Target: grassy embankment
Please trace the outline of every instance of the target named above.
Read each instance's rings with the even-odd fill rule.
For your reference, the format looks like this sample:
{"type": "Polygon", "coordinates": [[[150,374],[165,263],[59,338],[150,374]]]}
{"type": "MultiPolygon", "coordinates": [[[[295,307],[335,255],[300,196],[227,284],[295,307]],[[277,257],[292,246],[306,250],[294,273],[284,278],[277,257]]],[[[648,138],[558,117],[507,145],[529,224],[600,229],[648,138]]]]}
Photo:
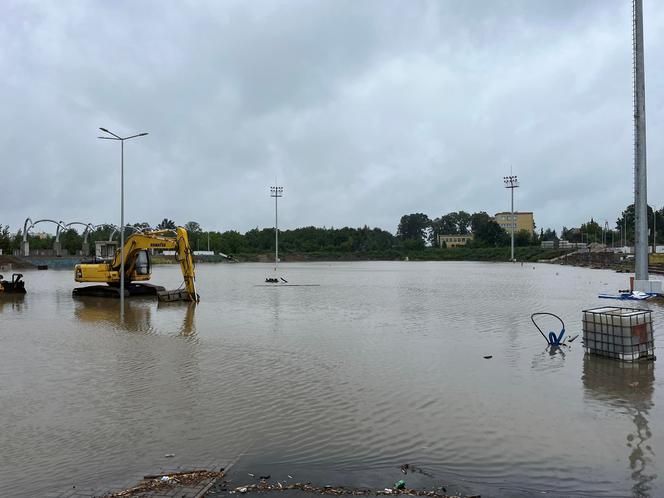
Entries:
{"type": "MultiPolygon", "coordinates": [[[[302,253],[280,253],[280,259],[284,262],[309,261],[398,261],[408,259],[412,261],[510,261],[510,247],[478,248],[467,248],[463,247],[451,249],[427,248],[420,250],[413,250],[395,249],[380,251],[356,252],[328,251],[322,251],[302,253]]],[[[531,262],[552,259],[565,253],[562,251],[542,248],[535,246],[515,248],[515,256],[517,260],[531,262]]],[[[268,262],[273,260],[273,253],[244,253],[233,255],[236,261],[243,262],[268,262]]],[[[170,257],[153,257],[153,263],[158,264],[175,263],[174,259],[170,257]]],[[[199,261],[212,262],[221,262],[226,260],[220,256],[200,258],[199,261]]]]}

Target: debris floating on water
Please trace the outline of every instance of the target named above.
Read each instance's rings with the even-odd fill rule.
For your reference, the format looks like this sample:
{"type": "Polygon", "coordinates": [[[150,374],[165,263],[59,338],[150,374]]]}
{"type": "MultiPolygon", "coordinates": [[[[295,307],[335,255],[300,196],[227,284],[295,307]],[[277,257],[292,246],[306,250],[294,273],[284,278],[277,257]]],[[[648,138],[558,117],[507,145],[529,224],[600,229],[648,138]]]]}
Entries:
{"type": "Polygon", "coordinates": [[[190,486],[195,485],[207,479],[211,480],[223,477],[224,475],[223,471],[218,472],[206,470],[192,470],[188,471],[144,476],[143,481],[134,487],[122,491],[107,493],[101,498],[127,498],[142,495],[149,492],[167,489],[173,489],[173,485],[181,485],[190,486]]]}
{"type": "Polygon", "coordinates": [[[485,359],[490,359],[494,356],[490,355],[486,355],[482,357],[485,359]]]}
{"type": "Polygon", "coordinates": [[[402,495],[426,497],[437,498],[459,498],[461,497],[444,494],[444,488],[439,488],[432,490],[412,489],[405,487],[405,481],[396,481],[395,486],[403,482],[403,488],[386,488],[377,490],[362,488],[348,488],[341,486],[332,486],[328,485],[321,487],[313,485],[309,483],[296,483],[284,485],[280,483],[274,484],[270,484],[264,481],[257,484],[250,484],[236,487],[228,493],[239,493],[243,494],[248,493],[257,492],[261,493],[271,491],[280,492],[290,490],[299,490],[310,494],[331,495],[337,496],[344,495],[365,496],[402,495]]]}

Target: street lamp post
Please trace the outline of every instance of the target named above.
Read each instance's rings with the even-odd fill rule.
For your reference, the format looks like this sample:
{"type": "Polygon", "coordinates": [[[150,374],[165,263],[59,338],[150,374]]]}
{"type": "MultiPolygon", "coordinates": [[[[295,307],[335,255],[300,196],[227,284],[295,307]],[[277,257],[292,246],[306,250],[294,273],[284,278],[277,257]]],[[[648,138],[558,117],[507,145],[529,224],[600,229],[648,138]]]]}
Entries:
{"type": "Polygon", "coordinates": [[[515,225],[516,223],[514,217],[514,189],[519,187],[519,183],[516,175],[504,176],[505,188],[511,189],[511,218],[510,222],[511,232],[511,261],[515,261],[514,250],[514,241],[515,225]]]}
{"type": "Polygon", "coordinates": [[[105,136],[97,137],[100,139],[113,140],[121,142],[121,214],[120,233],[121,239],[120,243],[121,257],[120,282],[120,316],[121,322],[124,322],[124,304],[125,282],[125,264],[124,241],[124,233],[125,229],[124,222],[124,141],[127,140],[148,135],[148,133],[141,133],[126,137],[121,137],[110,131],[102,127],[98,128],[103,132],[112,135],[109,137],[105,136]]]}
{"type": "Polygon", "coordinates": [[[275,181],[275,186],[270,187],[270,195],[275,198],[275,263],[274,268],[275,272],[277,271],[278,259],[278,198],[283,196],[283,187],[277,186],[275,181]]]}

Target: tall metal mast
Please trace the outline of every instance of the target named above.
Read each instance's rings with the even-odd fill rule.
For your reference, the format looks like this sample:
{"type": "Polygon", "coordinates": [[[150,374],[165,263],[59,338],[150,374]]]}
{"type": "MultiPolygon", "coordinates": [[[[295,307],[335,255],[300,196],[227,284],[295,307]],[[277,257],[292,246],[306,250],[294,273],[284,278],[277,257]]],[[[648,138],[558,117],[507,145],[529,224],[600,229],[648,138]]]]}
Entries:
{"type": "Polygon", "coordinates": [[[271,197],[275,197],[275,255],[274,270],[276,273],[278,262],[278,198],[283,196],[283,187],[276,185],[276,179],[275,181],[275,186],[270,187],[271,197]]]}
{"type": "Polygon", "coordinates": [[[504,176],[505,188],[511,189],[511,218],[510,222],[511,232],[511,261],[515,261],[514,250],[514,236],[515,232],[516,222],[514,214],[514,189],[519,187],[519,183],[516,175],[504,176]]]}
{"type": "Polygon", "coordinates": [[[648,244],[647,207],[646,137],[645,104],[644,44],[643,39],[643,15],[642,0],[633,0],[633,63],[634,85],[634,186],[635,208],[635,280],[648,280],[648,244]]]}

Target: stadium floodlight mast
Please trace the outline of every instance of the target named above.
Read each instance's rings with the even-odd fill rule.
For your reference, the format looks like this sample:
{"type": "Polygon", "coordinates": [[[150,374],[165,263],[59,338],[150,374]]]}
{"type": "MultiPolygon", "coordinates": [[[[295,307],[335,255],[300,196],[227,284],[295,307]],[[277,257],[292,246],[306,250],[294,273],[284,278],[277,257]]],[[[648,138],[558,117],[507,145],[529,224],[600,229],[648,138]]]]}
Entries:
{"type": "Polygon", "coordinates": [[[516,221],[514,217],[514,189],[519,187],[518,179],[516,175],[512,175],[503,177],[504,183],[506,188],[510,189],[511,193],[511,216],[510,220],[511,234],[511,261],[515,261],[514,248],[514,238],[516,221]]]}
{"type": "Polygon", "coordinates": [[[278,198],[283,197],[283,187],[276,185],[276,179],[275,181],[275,186],[270,187],[270,196],[275,198],[275,258],[274,271],[277,272],[278,258],[278,198]]]}
{"type": "Polygon", "coordinates": [[[648,236],[647,207],[647,182],[645,93],[644,56],[643,11],[642,0],[633,0],[633,63],[634,117],[634,178],[635,232],[635,281],[649,281],[648,268],[648,236]]]}
{"type": "Polygon", "coordinates": [[[99,129],[103,132],[111,135],[110,137],[104,136],[96,137],[102,139],[120,141],[121,145],[121,213],[120,232],[121,240],[120,244],[121,258],[120,283],[120,317],[122,323],[124,321],[124,317],[125,269],[124,238],[124,233],[125,229],[124,222],[124,141],[127,140],[148,135],[149,134],[145,132],[126,137],[121,137],[105,128],[101,127],[99,129]]]}

